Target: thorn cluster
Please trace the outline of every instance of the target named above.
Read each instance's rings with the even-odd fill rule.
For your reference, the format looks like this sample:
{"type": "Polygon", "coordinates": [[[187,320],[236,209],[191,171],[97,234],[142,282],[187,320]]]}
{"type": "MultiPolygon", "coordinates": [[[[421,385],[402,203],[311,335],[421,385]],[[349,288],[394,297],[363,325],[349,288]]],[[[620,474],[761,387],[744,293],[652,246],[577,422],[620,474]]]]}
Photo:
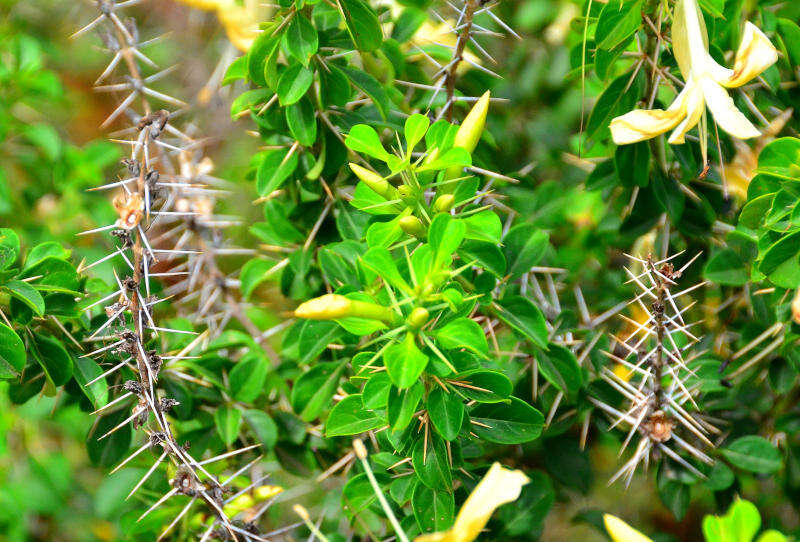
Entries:
{"type": "Polygon", "coordinates": [[[704,475],[681,454],[686,454],[704,463],[711,464],[713,460],[690,440],[695,440],[707,447],[714,447],[709,436],[720,431],[705,419],[696,400],[699,394],[697,381],[691,379],[695,374],[690,365],[699,354],[687,357],[687,352],[700,340],[691,330],[694,324],[687,324],[683,316],[695,303],[682,306],[681,297],[706,284],[701,283],[682,290],[676,293],[672,291],[683,272],[698,256],[676,270],[671,262],[677,255],[657,261],[629,256],[642,269],[636,273],[626,268],[626,272],[641,291],[632,301],[642,310],[644,322],[622,316],[633,329],[625,338],[615,337],[617,346],[613,352],[603,353],[619,366],[617,372],[604,367],[599,376],[624,397],[626,405],[622,411],[593,397],[591,402],[613,419],[612,427],[622,424],[630,427],[619,454],[621,454],[637,434],[638,443],[632,456],[612,478],[612,482],[624,475],[628,485],[638,465],[642,463],[647,467],[651,459],[666,456],[698,476],[704,475]]]}
{"type": "MultiPolygon", "coordinates": [[[[172,489],[141,515],[141,520],[173,496],[180,495],[190,498],[178,515],[160,534],[162,539],[199,500],[212,512],[212,520],[202,539],[262,541],[255,522],[275,499],[264,502],[250,515],[246,528],[225,513],[224,507],[238,496],[262,483],[263,477],[230,497],[228,484],[260,461],[259,456],[222,482],[203,466],[252,450],[259,445],[249,446],[204,460],[195,459],[189,452],[188,442],[180,445],[167,418],[168,411],[180,403],[163,395],[156,385],[160,375],[166,374],[194,382],[203,382],[182,372],[175,364],[186,357],[209,333],[203,333],[174,355],[161,355],[155,346],[160,333],[196,333],[156,326],[152,306],[165,300],[151,294],[151,278],[171,274],[154,272],[154,268],[168,264],[176,259],[195,256],[211,258],[220,253],[202,245],[187,245],[187,231],[201,239],[218,236],[219,227],[211,213],[199,208],[205,200],[208,207],[213,191],[195,183],[199,176],[177,172],[172,159],[186,160],[198,147],[198,143],[172,125],[173,112],[151,108],[148,97],[170,105],[183,106],[183,102],[153,89],[148,85],[164,76],[169,69],[144,77],[139,62],[156,67],[140,50],[147,42],[140,42],[135,20],[118,16],[118,9],[138,4],[139,0],[116,2],[96,0],[100,15],[74,35],[82,35],[95,27],[113,57],[97,82],[110,77],[121,64],[128,69],[118,83],[101,86],[97,90],[127,94],[103,124],[103,128],[125,115],[132,124],[120,132],[131,138],[117,141],[130,148],[130,157],[124,161],[125,177],[94,190],[121,190],[112,201],[118,217],[115,223],[82,233],[106,231],[116,240],[116,249],[97,261],[81,268],[86,270],[108,260],[120,258],[127,268],[122,278],[115,272],[117,290],[90,305],[87,310],[102,304],[107,320],[86,340],[106,343],[85,356],[112,355],[122,360],[86,385],[129,368],[137,377],[122,384],[123,393],[94,413],[99,414],[124,405],[133,398],[130,416],[99,438],[104,439],[129,423],[146,434],[146,442],[112,471],[118,470],[146,450],[161,451],[157,459],[128,495],[132,496],[164,461],[171,462],[178,471],[170,483],[172,489]],[[157,248],[173,231],[185,233],[171,248],[157,248]],[[133,105],[139,98],[143,112],[137,113],[133,105]],[[168,230],[156,236],[153,232],[168,230]]],[[[227,279],[219,276],[214,283],[225,289],[227,279]]]]}
{"type": "MultiPolygon", "coordinates": [[[[458,5],[448,0],[447,7],[453,11],[456,19],[446,18],[433,9],[432,14],[440,23],[442,36],[431,36],[426,39],[437,46],[447,48],[451,53],[450,60],[443,64],[416,45],[417,49],[422,53],[425,59],[432,63],[436,71],[433,77],[434,86],[421,86],[433,91],[428,105],[429,109],[440,92],[444,89],[447,100],[435,119],[445,118],[452,123],[453,117],[453,104],[458,101],[475,102],[479,97],[456,96],[456,86],[462,62],[493,77],[500,78],[500,75],[481,64],[481,57],[493,65],[497,62],[475,38],[480,35],[500,36],[503,35],[478,23],[476,17],[483,15],[510,35],[520,39],[519,35],[492,11],[497,3],[488,3],[481,0],[464,0],[458,5]],[[452,45],[447,38],[448,34],[455,37],[455,41],[452,45]],[[480,58],[469,52],[470,48],[478,51],[480,58]]],[[[441,32],[437,29],[435,33],[441,32]]]]}

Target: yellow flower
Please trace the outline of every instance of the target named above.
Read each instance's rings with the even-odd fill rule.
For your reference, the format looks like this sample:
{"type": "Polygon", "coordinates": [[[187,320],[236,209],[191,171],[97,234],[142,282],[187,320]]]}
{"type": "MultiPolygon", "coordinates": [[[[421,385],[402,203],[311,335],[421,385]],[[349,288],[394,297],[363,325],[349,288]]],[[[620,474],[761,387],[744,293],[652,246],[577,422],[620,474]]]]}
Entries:
{"type": "Polygon", "coordinates": [[[259,33],[258,23],[266,18],[266,14],[261,6],[260,0],[244,0],[241,4],[235,0],[176,0],[182,3],[204,11],[215,11],[231,42],[242,52],[247,52],[259,33]]]}
{"type": "MultiPolygon", "coordinates": [[[[708,52],[708,39],[704,21],[696,0],[677,0],[674,11],[672,30],[673,52],[686,85],[667,110],[635,110],[611,120],[610,128],[615,144],[628,144],[646,140],[673,129],[668,141],[672,144],[682,144],[688,131],[700,122],[707,106],[719,127],[736,138],[744,139],[759,136],[760,132],[737,108],[725,89],[739,87],[756,77],[777,61],[777,51],[766,36],[752,23],[746,21],[741,42],[735,58],[733,70],[721,66],[715,62],[708,52]]],[[[706,141],[703,132],[700,141],[706,141]]]]}
{"type": "Polygon", "coordinates": [[[604,514],[604,523],[607,531],[614,542],[652,542],[652,540],[630,526],[620,519],[610,514],[604,514]]]}
{"type": "Polygon", "coordinates": [[[474,541],[485,526],[495,509],[502,505],[516,500],[519,496],[523,485],[529,483],[529,478],[519,470],[510,470],[502,467],[500,463],[495,462],[481,481],[470,494],[459,513],[452,528],[448,531],[430,534],[426,534],[416,537],[414,542],[469,542],[474,541]]]}

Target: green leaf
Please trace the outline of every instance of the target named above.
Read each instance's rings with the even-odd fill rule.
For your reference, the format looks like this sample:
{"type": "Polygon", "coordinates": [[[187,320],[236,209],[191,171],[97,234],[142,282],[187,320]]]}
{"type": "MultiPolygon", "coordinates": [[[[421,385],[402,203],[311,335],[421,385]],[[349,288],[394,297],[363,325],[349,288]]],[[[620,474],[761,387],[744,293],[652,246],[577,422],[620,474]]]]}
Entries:
{"type": "Polygon", "coordinates": [[[412,289],[404,278],[400,274],[395,262],[390,253],[385,247],[372,247],[360,259],[361,263],[371,270],[391,286],[410,293],[412,289]]]}
{"type": "Polygon", "coordinates": [[[346,397],[335,405],[328,416],[326,424],[326,437],[353,435],[379,428],[384,422],[372,412],[365,409],[362,403],[362,399],[360,394],[354,394],[346,397]]]}
{"type": "Polygon", "coordinates": [[[417,477],[428,487],[432,489],[443,488],[450,488],[452,484],[452,475],[446,447],[443,440],[434,434],[429,439],[418,437],[412,453],[412,464],[417,477]]]}
{"type": "Polygon", "coordinates": [[[299,345],[301,355],[298,363],[308,363],[315,359],[320,353],[326,349],[328,345],[341,335],[341,329],[335,322],[323,321],[313,321],[309,320],[304,322],[300,332],[299,345]]]}
{"type": "Polygon", "coordinates": [[[800,179],[800,139],[789,137],[784,137],[776,140],[770,143],[760,152],[758,160],[758,168],[755,172],[765,174],[782,179],[789,180],[800,179]]]}
{"type": "Polygon", "coordinates": [[[800,231],[784,236],[767,249],[759,265],[759,270],[778,286],[785,288],[797,288],[800,284],[800,231]]]}
{"type": "Polygon", "coordinates": [[[132,431],[130,423],[124,425],[102,440],[97,440],[126,419],[130,414],[128,410],[121,409],[106,416],[100,417],[92,427],[87,437],[86,445],[89,458],[95,464],[105,468],[112,467],[124,458],[130,446],[132,438],[132,431]]]}
{"type": "Polygon", "coordinates": [[[724,17],[725,0],[699,0],[700,7],[711,15],[716,18],[724,17]]]}
{"type": "Polygon", "coordinates": [[[306,93],[313,83],[314,73],[309,69],[299,64],[295,64],[284,70],[278,82],[277,88],[277,92],[279,99],[281,105],[286,106],[294,104],[300,100],[306,93]]]}
{"type": "Polygon", "coordinates": [[[339,7],[344,17],[346,27],[351,38],[359,51],[374,51],[380,48],[383,40],[382,30],[377,15],[367,3],[362,0],[338,0],[339,7]]]}
{"type": "Polygon", "coordinates": [[[392,344],[384,350],[383,358],[387,371],[394,385],[400,389],[405,389],[410,387],[416,383],[424,370],[428,363],[428,357],[420,351],[416,344],[414,335],[408,332],[403,340],[392,344]]]}
{"type": "Polygon", "coordinates": [[[704,268],[703,273],[704,278],[718,284],[734,286],[742,286],[747,283],[750,277],[749,268],[745,264],[737,253],[731,249],[724,249],[715,253],[708,262],[704,268]]]}
{"type": "Polygon", "coordinates": [[[419,381],[410,388],[405,390],[400,390],[396,387],[392,386],[389,392],[387,403],[387,414],[390,426],[394,432],[399,432],[405,429],[412,421],[420,401],[424,393],[424,386],[419,381]]]}
{"type": "Polygon", "coordinates": [[[45,304],[41,294],[28,283],[18,280],[12,280],[5,283],[2,289],[7,292],[13,297],[21,301],[27,306],[34,311],[37,316],[43,316],[45,309],[45,304]]]}
{"type": "Polygon", "coordinates": [[[551,344],[546,352],[537,358],[538,364],[538,369],[543,376],[560,391],[570,397],[574,396],[580,388],[582,384],[582,373],[575,356],[569,349],[560,345],[551,344]]]}
{"type": "Polygon", "coordinates": [[[594,139],[599,135],[603,138],[610,134],[608,127],[613,117],[631,110],[641,95],[644,79],[644,75],[640,70],[631,84],[631,73],[625,73],[612,81],[598,98],[587,121],[585,134],[587,139],[594,139]]]}
{"type": "MultiPolygon", "coordinates": [[[[91,358],[85,357],[78,357],[73,360],[74,364],[74,377],[80,388],[95,408],[98,409],[107,404],[108,392],[108,386],[105,378],[101,378],[89,386],[85,385],[95,379],[105,371],[91,358]]],[[[2,337],[0,337],[0,344],[2,344],[2,337]]],[[[3,346],[0,346],[1,351],[3,346]]]]}
{"type": "Polygon", "coordinates": [[[0,228],[0,270],[6,269],[13,265],[19,255],[20,249],[20,242],[19,238],[15,232],[8,228],[0,228]]]}
{"type": "Polygon", "coordinates": [[[641,11],[642,5],[642,0],[610,0],[603,8],[599,16],[595,36],[595,41],[599,49],[610,50],[623,42],[635,33],[642,23],[641,11]]]}
{"type": "Polygon", "coordinates": [[[454,385],[460,394],[464,395],[467,399],[476,401],[482,403],[495,403],[507,400],[511,394],[513,386],[509,378],[505,375],[499,372],[480,369],[461,373],[450,380],[466,384],[468,386],[463,386],[454,385]]]}
{"type": "Polygon", "coordinates": [[[305,66],[307,66],[312,55],[316,53],[319,45],[317,31],[307,17],[296,11],[294,16],[285,30],[283,41],[285,47],[289,54],[305,66]]]}
{"type": "Polygon", "coordinates": [[[280,35],[271,36],[271,32],[265,31],[258,36],[251,47],[247,55],[247,74],[250,80],[260,87],[266,87],[267,83],[265,76],[265,65],[268,58],[276,52],[280,42],[280,35]]]}
{"type": "Polygon", "coordinates": [[[37,147],[46,158],[52,162],[56,160],[61,154],[62,141],[54,127],[48,124],[29,124],[23,126],[23,133],[30,143],[37,147]]]}
{"type": "Polygon", "coordinates": [[[446,391],[440,387],[436,387],[428,396],[426,405],[429,416],[432,423],[437,432],[446,440],[451,441],[457,437],[462,425],[464,416],[464,404],[461,398],[453,392],[446,391]]]}
{"type": "Polygon", "coordinates": [[[46,242],[38,245],[29,251],[26,257],[24,268],[29,269],[48,258],[53,258],[61,260],[66,260],[71,256],[71,251],[66,249],[56,242],[46,242]]]}
{"type": "Polygon", "coordinates": [[[430,120],[426,115],[415,113],[410,116],[405,122],[404,127],[404,131],[406,143],[406,153],[409,157],[414,148],[424,137],[430,125],[430,120]]]}
{"type": "Polygon", "coordinates": [[[535,345],[546,349],[548,342],[548,335],[545,318],[540,309],[527,298],[520,296],[508,296],[496,302],[497,316],[516,331],[535,345]]]}
{"type": "Polygon", "coordinates": [[[462,317],[452,321],[440,328],[434,330],[434,335],[443,348],[448,349],[465,348],[478,354],[486,355],[488,352],[488,343],[482,328],[479,324],[465,317],[462,317]]]}
{"type": "Polygon", "coordinates": [[[347,515],[351,519],[368,509],[376,500],[377,498],[366,474],[362,473],[352,477],[347,482],[342,489],[341,505],[342,509],[347,515]]]}
{"type": "Polygon", "coordinates": [[[257,352],[250,352],[237,362],[229,374],[229,384],[231,395],[236,399],[244,403],[252,403],[262,393],[265,381],[270,368],[269,364],[264,356],[257,352]]]}
{"type": "Polygon", "coordinates": [[[341,376],[346,366],[346,360],[341,362],[331,362],[317,364],[297,379],[291,393],[291,401],[292,407],[304,421],[309,422],[319,417],[322,411],[330,406],[341,376]]]}
{"type": "Polygon", "coordinates": [[[278,151],[273,151],[265,154],[258,167],[256,176],[257,180],[257,190],[262,197],[268,196],[275,190],[281,187],[286,180],[293,174],[299,164],[297,153],[291,155],[278,151]]]}
{"type": "MultiPolygon", "coordinates": [[[[353,85],[354,85],[370,97],[374,105],[383,119],[385,120],[388,116],[390,108],[390,103],[389,98],[384,88],[374,77],[367,73],[358,69],[348,68],[342,67],[341,69],[353,85]]],[[[338,70],[339,68],[329,65],[332,70],[338,70]]]]}
{"type": "Polygon", "coordinates": [[[357,124],[351,128],[345,139],[345,145],[352,150],[360,154],[365,154],[371,157],[381,160],[385,162],[393,157],[385,150],[376,131],[372,127],[365,124],[357,124]]]}
{"type": "Polygon", "coordinates": [[[314,107],[308,98],[303,98],[298,102],[287,107],[285,111],[287,124],[292,135],[299,143],[307,147],[314,145],[317,137],[317,125],[314,107]]]}
{"type": "Polygon", "coordinates": [[[750,435],[739,438],[725,448],[720,451],[734,466],[747,471],[764,474],[769,474],[778,471],[782,465],[782,459],[778,450],[767,440],[758,436],[750,435]]]}
{"type": "Polygon", "coordinates": [[[25,348],[23,342],[14,330],[4,324],[0,323],[0,379],[15,378],[22,371],[25,366],[26,358],[25,348]]]}
{"type": "Polygon", "coordinates": [[[759,530],[761,525],[761,519],[757,508],[752,503],[738,498],[730,507],[724,516],[704,516],[702,527],[706,542],[750,542],[759,530]]]}
{"type": "Polygon", "coordinates": [[[240,410],[234,407],[226,405],[220,405],[214,413],[214,419],[218,434],[226,446],[230,446],[236,439],[239,433],[242,420],[242,414],[240,410]]]}
{"type": "Polygon", "coordinates": [[[647,141],[626,145],[619,145],[615,151],[614,160],[615,169],[618,177],[622,184],[627,187],[633,187],[637,186],[644,187],[649,185],[650,147],[647,141]]]}
{"type": "Polygon", "coordinates": [[[466,227],[465,237],[472,239],[487,241],[493,243],[500,244],[502,235],[502,224],[498,215],[493,210],[485,210],[462,219],[466,227]]]}
{"type": "Polygon", "coordinates": [[[278,430],[277,426],[270,416],[265,411],[254,409],[248,409],[243,412],[244,419],[264,447],[266,451],[272,450],[277,442],[278,434],[278,430]]]}
{"type": "Polygon", "coordinates": [[[34,336],[32,353],[44,370],[49,381],[56,387],[61,386],[67,382],[73,375],[73,363],[72,358],[59,341],[51,337],[36,333],[34,336]]]}
{"type": "Polygon", "coordinates": [[[478,437],[488,441],[500,444],[519,444],[535,440],[541,433],[544,419],[541,413],[523,401],[512,396],[509,403],[480,404],[470,412],[470,419],[480,423],[472,425],[471,429],[478,437]]]}
{"type": "Polygon", "coordinates": [[[441,213],[436,216],[431,223],[428,234],[428,241],[434,251],[434,267],[438,268],[449,262],[452,254],[457,250],[465,236],[466,230],[466,226],[463,221],[456,219],[445,213],[441,213]]]}
{"type": "Polygon", "coordinates": [[[245,299],[249,297],[255,289],[260,284],[272,275],[275,262],[267,260],[257,259],[253,259],[246,262],[241,271],[240,282],[241,280],[241,292],[245,299]]]}
{"type": "Polygon", "coordinates": [[[549,235],[531,224],[521,224],[510,229],[503,240],[508,271],[515,279],[528,272],[531,268],[539,263],[548,247],[549,241],[549,235]]]}
{"type": "Polygon", "coordinates": [[[366,408],[373,410],[384,410],[387,408],[388,396],[392,385],[391,380],[386,372],[380,372],[371,376],[365,385],[362,391],[362,400],[366,408]]]}
{"type": "Polygon", "coordinates": [[[788,19],[782,18],[778,18],[777,23],[778,31],[781,37],[789,58],[793,66],[800,66],[800,27],[794,22],[788,19]]]}
{"type": "Polygon", "coordinates": [[[438,488],[432,489],[419,482],[414,489],[411,500],[414,516],[420,531],[424,534],[444,531],[453,525],[454,518],[454,498],[452,493],[438,488]]]}

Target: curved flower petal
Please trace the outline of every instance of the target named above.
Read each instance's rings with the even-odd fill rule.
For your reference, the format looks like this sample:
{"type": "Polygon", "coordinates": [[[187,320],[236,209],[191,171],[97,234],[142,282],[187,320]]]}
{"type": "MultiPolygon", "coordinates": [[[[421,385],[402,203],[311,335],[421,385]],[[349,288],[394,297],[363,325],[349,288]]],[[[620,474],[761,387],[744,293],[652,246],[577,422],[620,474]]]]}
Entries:
{"type": "Polygon", "coordinates": [[[688,84],[684,89],[675,99],[667,110],[658,109],[648,110],[634,110],[613,119],[609,125],[614,143],[618,145],[629,144],[647,140],[672,129],[679,124],[686,114],[688,84]]]}
{"type": "Polygon", "coordinates": [[[608,514],[604,514],[604,523],[607,531],[614,542],[652,542],[652,540],[633,528],[623,521],[615,516],[608,514]]]}
{"type": "Polygon", "coordinates": [[[686,113],[685,117],[682,121],[675,129],[668,139],[669,144],[683,144],[685,141],[685,136],[687,132],[697,125],[705,109],[705,102],[700,85],[690,76],[684,89],[685,95],[685,105],[686,113]]]}
{"type": "Polygon", "coordinates": [[[777,61],[778,53],[775,47],[759,28],[750,22],[746,22],[741,42],[735,58],[734,69],[730,70],[719,65],[709,57],[709,65],[707,69],[716,82],[728,88],[734,88],[745,84],[760,74],[777,61]]]}
{"type": "Polygon", "coordinates": [[[716,123],[726,132],[735,137],[742,139],[746,139],[759,136],[760,132],[744,115],[735,105],[733,100],[728,94],[726,90],[716,82],[709,78],[705,78],[701,81],[702,91],[708,107],[711,112],[716,123]]]}
{"type": "Polygon", "coordinates": [[[529,483],[529,478],[519,470],[512,470],[504,468],[500,463],[495,462],[481,481],[471,493],[460,510],[453,526],[450,530],[440,533],[427,534],[416,537],[414,542],[473,542],[485,526],[495,509],[502,505],[516,500],[519,496],[523,485],[529,483]]]}

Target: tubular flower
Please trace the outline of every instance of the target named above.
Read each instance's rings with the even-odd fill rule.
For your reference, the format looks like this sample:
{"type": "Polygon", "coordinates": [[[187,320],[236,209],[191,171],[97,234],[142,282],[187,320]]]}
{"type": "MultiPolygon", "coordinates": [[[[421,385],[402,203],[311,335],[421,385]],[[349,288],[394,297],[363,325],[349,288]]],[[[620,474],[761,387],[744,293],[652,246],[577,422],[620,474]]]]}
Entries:
{"type": "Polygon", "coordinates": [[[500,463],[495,462],[481,481],[471,493],[460,510],[452,528],[448,531],[421,535],[415,538],[414,542],[471,542],[475,540],[485,526],[495,509],[504,504],[514,501],[519,497],[522,487],[530,481],[526,475],[518,470],[505,469],[500,463]]]}
{"type": "Polygon", "coordinates": [[[760,74],[777,61],[777,51],[766,36],[752,23],[746,21],[741,42],[735,58],[734,69],[728,69],[716,63],[708,52],[708,39],[705,24],[696,0],[678,0],[675,5],[672,29],[673,52],[686,83],[684,87],[668,109],[635,110],[613,119],[610,125],[613,140],[617,144],[629,144],[652,138],[673,129],[668,141],[672,144],[683,144],[686,133],[700,122],[707,106],[719,127],[736,138],[745,139],[759,136],[760,132],[737,108],[725,89],[740,87],[760,74]]]}
{"type": "Polygon", "coordinates": [[[633,528],[623,521],[615,516],[608,514],[604,514],[604,524],[609,535],[614,542],[652,542],[652,540],[633,528]]]}

